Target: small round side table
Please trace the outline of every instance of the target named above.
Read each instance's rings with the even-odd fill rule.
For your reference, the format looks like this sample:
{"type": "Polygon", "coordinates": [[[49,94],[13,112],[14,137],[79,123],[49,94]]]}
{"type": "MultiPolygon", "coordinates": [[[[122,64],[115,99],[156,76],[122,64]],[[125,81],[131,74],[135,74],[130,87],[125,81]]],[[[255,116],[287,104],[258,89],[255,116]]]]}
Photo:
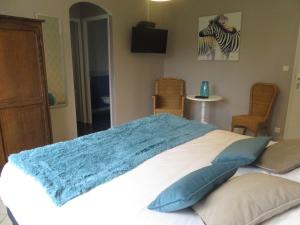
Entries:
{"type": "Polygon", "coordinates": [[[196,98],[196,96],[194,95],[190,95],[186,97],[189,100],[199,102],[201,103],[201,123],[207,123],[209,122],[205,119],[207,116],[205,112],[206,112],[206,104],[210,102],[215,102],[220,101],[224,98],[223,97],[215,95],[208,96],[210,97],[208,98],[196,98]]]}

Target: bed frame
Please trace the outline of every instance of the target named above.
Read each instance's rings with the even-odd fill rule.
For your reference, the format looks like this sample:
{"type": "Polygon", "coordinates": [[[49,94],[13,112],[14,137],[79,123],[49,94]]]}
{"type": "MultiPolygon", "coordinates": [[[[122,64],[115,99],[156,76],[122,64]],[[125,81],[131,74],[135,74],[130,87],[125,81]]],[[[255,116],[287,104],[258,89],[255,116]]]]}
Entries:
{"type": "MultiPolygon", "coordinates": [[[[9,209],[8,207],[7,210],[7,214],[13,224],[14,225],[19,225],[16,221],[13,215],[9,209]]],[[[1,172],[3,168],[4,167],[0,166],[0,175],[1,173],[1,172]]]]}
{"type": "Polygon", "coordinates": [[[15,219],[9,208],[7,208],[7,214],[11,221],[13,225],[19,225],[15,219]]]}

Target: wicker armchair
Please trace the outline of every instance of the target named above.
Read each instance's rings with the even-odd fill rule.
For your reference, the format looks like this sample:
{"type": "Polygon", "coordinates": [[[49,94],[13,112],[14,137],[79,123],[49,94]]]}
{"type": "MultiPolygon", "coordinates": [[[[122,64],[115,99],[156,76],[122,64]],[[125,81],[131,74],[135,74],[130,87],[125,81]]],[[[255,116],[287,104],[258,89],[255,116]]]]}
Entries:
{"type": "Polygon", "coordinates": [[[232,132],[236,127],[243,128],[243,134],[245,134],[248,129],[252,131],[255,137],[257,136],[259,129],[264,128],[267,133],[267,125],[271,112],[273,104],[277,98],[278,92],[278,88],[276,85],[272,84],[261,83],[257,83],[252,86],[251,90],[250,99],[250,107],[248,115],[240,115],[232,117],[232,132]]]}
{"type": "Polygon", "coordinates": [[[161,79],[155,81],[155,94],[156,95],[152,96],[153,102],[154,114],[166,113],[170,113],[182,117],[184,112],[185,87],[185,83],[184,80],[172,78],[161,78],[161,79]]]}

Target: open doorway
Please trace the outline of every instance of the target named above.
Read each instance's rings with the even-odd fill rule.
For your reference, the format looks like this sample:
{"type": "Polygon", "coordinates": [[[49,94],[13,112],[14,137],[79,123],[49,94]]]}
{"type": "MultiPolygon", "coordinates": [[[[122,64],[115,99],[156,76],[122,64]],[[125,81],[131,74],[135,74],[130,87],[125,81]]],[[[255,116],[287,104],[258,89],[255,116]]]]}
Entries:
{"type": "Polygon", "coordinates": [[[111,127],[111,117],[112,113],[111,102],[111,80],[110,57],[110,16],[105,10],[98,6],[87,2],[82,2],[71,5],[70,12],[70,23],[73,67],[74,75],[74,84],[76,105],[77,125],[78,136],[79,136],[107,129],[111,127]]]}

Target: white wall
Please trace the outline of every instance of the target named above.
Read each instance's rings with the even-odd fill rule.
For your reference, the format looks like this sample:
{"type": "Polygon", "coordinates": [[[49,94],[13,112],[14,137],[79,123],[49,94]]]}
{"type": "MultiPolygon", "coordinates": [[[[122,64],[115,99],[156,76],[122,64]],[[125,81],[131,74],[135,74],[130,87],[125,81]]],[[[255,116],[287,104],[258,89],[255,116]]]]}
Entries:
{"type": "MultiPolygon", "coordinates": [[[[300,0],[253,0],[249,1],[237,0],[229,0],[225,1],[215,0],[208,1],[202,0],[173,0],[162,9],[162,5],[153,4],[152,11],[157,12],[158,7],[162,13],[156,15],[169,30],[168,52],[164,65],[164,75],[181,78],[186,81],[188,94],[197,94],[202,80],[209,80],[214,87],[216,93],[224,97],[224,101],[215,104],[212,121],[222,128],[229,129],[231,124],[231,116],[248,113],[250,89],[252,84],[256,82],[276,83],[280,89],[280,93],[276,103],[272,119],[272,132],[275,127],[280,127],[283,133],[285,123],[292,71],[294,60],[300,15],[300,0]],[[237,12],[242,11],[242,24],[240,54],[240,60],[235,62],[223,61],[197,61],[198,17],[214,15],[221,13],[237,12]],[[286,73],[282,69],[283,65],[290,65],[290,70],[286,73]]],[[[187,100],[187,110],[192,118],[199,119],[200,112],[198,108],[193,108],[187,100]]]]}
{"type": "MultiPolygon", "coordinates": [[[[163,71],[163,56],[147,54],[134,54],[130,53],[130,45],[131,27],[135,25],[138,21],[146,19],[147,11],[147,0],[129,0],[125,1],[113,0],[91,0],[90,2],[96,4],[110,12],[112,16],[112,56],[113,78],[113,107],[114,111],[113,120],[113,124],[118,124],[150,114],[152,112],[151,97],[153,92],[154,80],[162,75],[163,71]]],[[[62,108],[51,109],[51,116],[54,140],[57,141],[66,140],[77,136],[76,125],[75,104],[73,78],[71,50],[69,19],[69,9],[71,5],[80,1],[74,0],[0,0],[0,13],[2,14],[34,18],[36,13],[57,17],[61,18],[63,26],[62,32],[64,41],[65,68],[66,74],[68,105],[62,108]]]]}
{"type": "MultiPolygon", "coordinates": [[[[115,125],[152,113],[151,96],[153,92],[154,80],[162,75],[169,76],[175,76],[185,79],[187,83],[187,93],[197,93],[201,80],[207,79],[217,87],[217,93],[227,98],[217,106],[214,120],[220,127],[229,128],[232,114],[247,113],[249,100],[249,91],[251,84],[258,81],[273,82],[279,85],[281,93],[277,102],[273,119],[273,126],[284,127],[292,71],[286,73],[281,70],[283,64],[293,66],[295,53],[300,6],[299,0],[255,0],[251,1],[231,0],[222,3],[218,0],[207,2],[203,0],[174,0],[168,3],[152,3],[151,19],[158,23],[160,27],[169,29],[168,55],[164,64],[164,55],[140,54],[130,54],[130,47],[131,27],[141,20],[146,20],[147,10],[147,0],[91,0],[90,2],[98,5],[110,12],[112,16],[112,56],[113,78],[113,106],[114,110],[113,121],[115,125]],[[233,12],[235,11],[243,11],[243,18],[240,57],[239,62],[204,62],[197,61],[197,22],[199,16],[213,15],[222,12],[233,12]]],[[[52,124],[55,141],[70,139],[77,135],[71,49],[69,25],[69,7],[79,0],[0,0],[0,14],[28,17],[35,17],[35,13],[61,17],[63,24],[64,49],[68,99],[68,107],[51,109],[52,124]]]]}

